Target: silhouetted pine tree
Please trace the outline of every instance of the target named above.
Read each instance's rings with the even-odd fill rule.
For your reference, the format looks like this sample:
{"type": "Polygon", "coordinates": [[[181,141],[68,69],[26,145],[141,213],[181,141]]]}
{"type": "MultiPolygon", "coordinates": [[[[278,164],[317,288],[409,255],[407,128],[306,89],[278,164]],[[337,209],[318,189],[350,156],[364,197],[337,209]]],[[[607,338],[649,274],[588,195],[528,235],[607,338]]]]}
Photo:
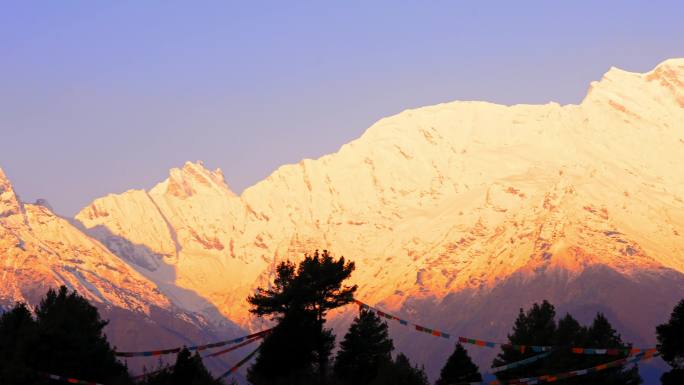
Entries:
{"type": "Polygon", "coordinates": [[[196,351],[193,355],[185,348],[179,352],[173,371],[173,384],[178,385],[190,384],[193,385],[217,385],[221,383],[220,381],[214,379],[204,365],[200,356],[196,351]]]}
{"type": "MultiPolygon", "coordinates": [[[[620,335],[612,326],[607,319],[602,313],[598,313],[593,321],[591,326],[587,329],[586,337],[583,342],[585,347],[607,348],[628,349],[632,346],[623,342],[620,335]]],[[[611,385],[624,385],[622,384],[637,385],[643,382],[639,374],[637,364],[626,367],[612,368],[587,375],[584,379],[576,379],[575,383],[579,384],[596,383],[611,385]]],[[[583,367],[592,367],[610,361],[616,360],[627,356],[627,354],[619,356],[598,356],[584,355],[583,367]]]]}
{"type": "MultiPolygon", "coordinates": [[[[542,363],[544,373],[557,373],[566,371],[570,369],[583,368],[591,365],[586,360],[585,356],[573,353],[569,348],[573,346],[578,347],[586,346],[584,344],[586,339],[587,329],[569,314],[566,315],[558,321],[552,344],[551,345],[563,347],[554,351],[551,356],[542,363]]],[[[574,380],[568,380],[568,384],[574,383],[574,380]]]]}
{"type": "Polygon", "coordinates": [[[223,383],[219,380],[214,379],[204,365],[200,356],[196,352],[193,356],[187,349],[183,349],[178,353],[175,365],[164,367],[148,375],[141,383],[144,385],[219,385],[223,383]]]}
{"type": "Polygon", "coordinates": [[[390,361],[380,367],[378,374],[375,379],[371,382],[371,385],[428,385],[428,379],[423,369],[411,365],[410,361],[405,355],[400,353],[394,361],[390,361]]]}
{"type": "Polygon", "coordinates": [[[355,317],[349,329],[340,345],[340,349],[335,357],[334,371],[336,378],[345,384],[354,385],[367,385],[377,376],[379,368],[392,360],[391,353],[394,348],[393,343],[389,336],[387,324],[371,311],[362,310],[359,315],[355,317]]]}
{"type": "MultiPolygon", "coordinates": [[[[521,308],[513,327],[513,332],[508,337],[509,343],[515,345],[535,345],[539,346],[554,345],[556,329],[555,316],[555,308],[547,301],[543,301],[541,305],[536,303],[526,313],[521,308]]],[[[529,350],[522,352],[511,347],[502,347],[502,351],[493,362],[492,366],[495,367],[519,361],[530,357],[539,354],[529,350]]],[[[500,380],[533,376],[540,372],[544,364],[541,360],[523,367],[511,369],[498,373],[497,376],[500,380]]]]}
{"type": "Polygon", "coordinates": [[[672,312],[668,322],[657,326],[658,350],[663,358],[670,366],[672,370],[666,373],[661,377],[661,381],[664,385],[677,384],[684,384],[684,300],[681,300],[675,307],[672,312]]]}
{"type": "Polygon", "coordinates": [[[477,366],[472,361],[465,348],[459,343],[457,343],[454,351],[448,359],[444,367],[441,369],[440,376],[435,385],[448,385],[467,382],[482,382],[482,377],[477,366]]]}
{"type": "Polygon", "coordinates": [[[254,385],[269,384],[312,384],[315,376],[319,384],[325,383],[330,354],[334,345],[334,336],[331,330],[324,328],[325,315],[330,310],[352,302],[356,286],[346,286],[342,283],[349,278],[354,268],[353,262],[346,262],[343,257],[336,260],[326,250],[320,255],[317,250],[312,256],[306,256],[298,266],[286,261],[278,265],[273,286],[268,289],[259,288],[256,294],[247,298],[252,307],[249,311],[260,316],[268,316],[280,322],[273,331],[265,338],[254,365],[248,370],[248,378],[254,385]]]}
{"type": "Polygon", "coordinates": [[[263,341],[255,362],[248,370],[248,380],[255,385],[269,384],[268,385],[312,384],[316,383],[318,378],[315,364],[317,360],[317,339],[326,338],[330,336],[316,320],[312,313],[300,312],[291,312],[288,316],[283,318],[270,334],[263,341]]]}
{"type": "Polygon", "coordinates": [[[0,384],[31,384],[39,381],[38,372],[30,367],[30,363],[32,355],[32,347],[36,344],[37,330],[37,326],[29,310],[24,303],[17,303],[12,309],[0,316],[0,384]]]}

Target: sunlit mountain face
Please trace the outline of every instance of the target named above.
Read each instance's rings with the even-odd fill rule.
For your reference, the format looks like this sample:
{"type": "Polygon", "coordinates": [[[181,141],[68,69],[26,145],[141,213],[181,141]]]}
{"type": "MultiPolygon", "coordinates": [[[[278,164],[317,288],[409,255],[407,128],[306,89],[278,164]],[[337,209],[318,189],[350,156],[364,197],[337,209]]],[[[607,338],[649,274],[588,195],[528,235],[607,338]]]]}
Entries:
{"type": "MultiPolygon", "coordinates": [[[[643,75],[612,68],[599,81],[593,82],[580,105],[500,105],[483,102],[453,102],[411,110],[378,121],[359,138],[342,146],[337,153],[279,168],[267,178],[236,196],[226,183],[220,170],[210,171],[199,162],[172,169],[168,178],[148,191],[132,190],[99,198],[79,212],[72,222],[56,216],[45,206],[20,203],[4,175],[0,187],[0,255],[3,278],[0,293],[3,300],[28,298],[42,292],[45,286],[65,282],[106,305],[148,315],[152,307],[219,326],[235,324],[254,331],[264,322],[249,315],[245,297],[271,280],[277,262],[297,259],[316,249],[328,249],[357,263],[353,278],[361,300],[456,334],[503,339],[519,309],[546,298],[585,322],[600,310],[635,344],[655,344],[654,325],[664,321],[684,289],[684,59],[670,59],[643,75]]],[[[425,339],[397,326],[391,326],[397,345],[434,373],[453,346],[448,342],[425,339]]],[[[341,312],[332,323],[342,327],[350,315],[341,312]]]]}
{"type": "MultiPolygon", "coordinates": [[[[78,224],[54,214],[50,208],[38,203],[28,204],[20,201],[5,174],[0,169],[0,312],[11,307],[16,302],[24,302],[35,307],[48,290],[63,285],[78,292],[99,308],[102,318],[111,321],[107,327],[107,334],[112,344],[124,350],[145,347],[156,348],[216,339],[239,333],[240,328],[225,319],[221,322],[211,322],[206,316],[188,311],[177,306],[151,281],[133,269],[127,262],[111,252],[97,240],[88,236],[78,228],[78,224]]],[[[139,372],[143,366],[152,367],[150,362],[131,360],[128,367],[139,372]]]]}

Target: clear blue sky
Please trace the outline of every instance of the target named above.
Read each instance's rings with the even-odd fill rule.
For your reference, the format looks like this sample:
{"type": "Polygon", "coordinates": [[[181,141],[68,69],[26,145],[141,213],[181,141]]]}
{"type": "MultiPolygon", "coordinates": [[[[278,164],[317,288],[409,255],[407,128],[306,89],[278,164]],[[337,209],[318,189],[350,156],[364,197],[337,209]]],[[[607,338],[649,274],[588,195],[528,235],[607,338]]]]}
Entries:
{"type": "Polygon", "coordinates": [[[229,185],[237,192],[267,176],[280,165],[333,152],[343,144],[359,136],[372,122],[405,109],[454,100],[485,100],[502,103],[578,103],[592,80],[598,79],[612,65],[629,70],[646,71],[667,57],[684,57],[684,1],[470,1],[393,1],[249,1],[240,2],[110,1],[3,1],[0,5],[0,162],[25,202],[46,197],[59,214],[71,215],[96,197],[133,188],[148,188],[166,177],[168,169],[189,160],[204,160],[208,168],[222,167],[229,185]]]}

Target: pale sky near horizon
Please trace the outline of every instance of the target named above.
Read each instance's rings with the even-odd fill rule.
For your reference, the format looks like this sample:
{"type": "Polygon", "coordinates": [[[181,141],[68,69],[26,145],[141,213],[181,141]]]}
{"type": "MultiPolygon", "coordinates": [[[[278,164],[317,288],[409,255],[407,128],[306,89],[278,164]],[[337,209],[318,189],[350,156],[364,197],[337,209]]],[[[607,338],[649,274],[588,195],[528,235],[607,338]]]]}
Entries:
{"type": "Polygon", "coordinates": [[[591,81],[599,79],[611,66],[643,73],[669,57],[684,57],[684,2],[678,1],[497,1],[460,2],[434,1],[374,1],[316,2],[310,1],[180,2],[176,1],[58,2],[7,1],[0,3],[0,163],[24,201],[46,198],[59,214],[72,215],[96,197],[133,188],[149,188],[166,178],[169,168],[181,166],[186,160],[204,160],[207,168],[221,167],[232,190],[239,192],[270,174],[280,165],[330,153],[362,134],[374,121],[402,110],[454,100],[484,100],[506,104],[559,102],[580,103],[591,81]]]}

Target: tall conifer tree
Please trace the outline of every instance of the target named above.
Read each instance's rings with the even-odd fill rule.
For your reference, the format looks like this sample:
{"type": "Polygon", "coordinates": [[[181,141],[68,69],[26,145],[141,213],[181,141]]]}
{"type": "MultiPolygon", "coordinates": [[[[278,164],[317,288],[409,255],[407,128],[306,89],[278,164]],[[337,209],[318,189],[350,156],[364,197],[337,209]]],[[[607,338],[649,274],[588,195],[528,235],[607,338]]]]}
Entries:
{"type": "Polygon", "coordinates": [[[326,312],[351,302],[357,286],[347,286],[342,283],[349,278],[354,268],[354,263],[345,261],[344,257],[335,260],[325,249],[321,255],[317,251],[312,255],[307,255],[298,266],[288,262],[280,263],[276,269],[276,276],[272,288],[259,288],[256,294],[247,298],[251,306],[250,312],[260,316],[268,316],[277,321],[278,325],[274,329],[265,339],[255,363],[249,370],[248,377],[254,385],[269,384],[324,384],[328,375],[327,370],[330,354],[334,345],[334,336],[331,330],[324,328],[326,312]]]}
{"type": "Polygon", "coordinates": [[[441,369],[440,376],[435,385],[448,385],[460,383],[475,382],[482,382],[482,377],[477,366],[472,361],[465,348],[459,343],[457,343],[454,352],[450,355],[444,367],[441,369]]]}
{"type": "MultiPolygon", "coordinates": [[[[613,327],[605,316],[598,312],[592,323],[587,330],[585,339],[583,343],[585,347],[628,349],[632,347],[631,344],[624,343],[620,335],[613,327]]],[[[587,376],[583,381],[577,379],[572,382],[576,384],[597,383],[608,385],[639,385],[642,381],[636,364],[631,366],[612,368],[605,370],[598,371],[587,376]]],[[[619,356],[583,356],[583,363],[584,367],[590,367],[621,358],[626,357],[627,353],[619,356]]]]}
{"type": "Polygon", "coordinates": [[[661,381],[663,385],[684,384],[684,300],[681,300],[675,307],[672,312],[669,320],[667,323],[659,325],[656,329],[658,341],[658,349],[663,359],[669,364],[672,369],[661,377],[661,381]]]}
{"type": "Polygon", "coordinates": [[[390,362],[392,358],[391,353],[394,348],[393,343],[389,336],[387,324],[371,311],[362,310],[359,315],[355,318],[340,345],[340,349],[335,358],[334,371],[336,377],[346,384],[353,385],[367,385],[376,377],[380,367],[390,362]]]}
{"type": "MultiPolygon", "coordinates": [[[[543,301],[541,305],[536,303],[526,312],[520,309],[518,316],[513,327],[513,332],[508,337],[510,345],[531,345],[544,346],[553,344],[556,331],[555,312],[554,306],[547,301],[543,301]]],[[[515,362],[531,357],[538,354],[530,350],[523,351],[510,347],[503,347],[501,352],[494,361],[492,366],[496,367],[515,362]]],[[[497,374],[498,379],[509,379],[530,376],[535,373],[539,373],[539,369],[543,367],[543,362],[539,361],[522,367],[508,370],[497,374]]]]}

